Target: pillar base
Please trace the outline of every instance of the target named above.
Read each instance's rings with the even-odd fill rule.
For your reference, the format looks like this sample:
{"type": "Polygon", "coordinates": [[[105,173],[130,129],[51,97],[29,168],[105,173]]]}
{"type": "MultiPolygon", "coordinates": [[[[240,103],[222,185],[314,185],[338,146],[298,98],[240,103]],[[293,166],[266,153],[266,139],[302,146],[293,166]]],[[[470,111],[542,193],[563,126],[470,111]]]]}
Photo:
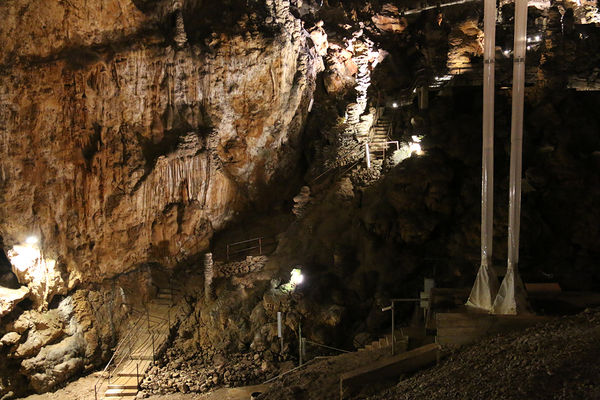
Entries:
{"type": "Polygon", "coordinates": [[[499,289],[499,284],[497,275],[494,269],[488,265],[482,264],[479,269],[476,279],[465,306],[489,312],[492,308],[495,299],[499,289]]]}
{"type": "Polygon", "coordinates": [[[517,270],[509,267],[501,285],[492,307],[491,312],[493,314],[516,315],[531,314],[533,313],[527,299],[526,291],[523,283],[517,270]]]}

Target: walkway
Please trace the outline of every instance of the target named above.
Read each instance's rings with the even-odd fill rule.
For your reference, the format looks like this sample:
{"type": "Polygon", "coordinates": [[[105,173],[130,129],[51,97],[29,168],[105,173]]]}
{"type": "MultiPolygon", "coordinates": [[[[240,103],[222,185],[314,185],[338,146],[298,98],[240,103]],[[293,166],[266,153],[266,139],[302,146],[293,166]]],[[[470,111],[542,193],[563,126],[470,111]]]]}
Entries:
{"type": "Polygon", "coordinates": [[[138,317],[131,329],[120,342],[108,370],[109,371],[108,382],[101,382],[96,389],[97,398],[100,398],[100,394],[105,387],[103,399],[131,399],[137,395],[139,386],[160,350],[167,342],[172,324],[174,319],[171,314],[173,301],[171,291],[167,289],[160,289],[158,295],[146,305],[147,309],[142,311],[134,308],[134,312],[138,317]]]}

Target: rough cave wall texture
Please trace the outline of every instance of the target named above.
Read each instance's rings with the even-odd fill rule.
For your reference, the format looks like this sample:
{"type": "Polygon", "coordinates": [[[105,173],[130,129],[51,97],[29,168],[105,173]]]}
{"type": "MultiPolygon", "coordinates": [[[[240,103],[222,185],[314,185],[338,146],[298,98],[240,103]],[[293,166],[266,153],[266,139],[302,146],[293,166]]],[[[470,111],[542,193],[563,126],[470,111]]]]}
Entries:
{"type": "MultiPolygon", "coordinates": [[[[326,29],[311,29],[310,40],[284,1],[115,0],[55,2],[10,0],[0,3],[0,235],[6,251],[36,235],[42,261],[34,269],[14,271],[31,290],[31,300],[10,311],[28,293],[20,291],[2,309],[0,358],[10,360],[0,372],[2,394],[13,388],[44,391],[100,361],[118,334],[112,327],[126,314],[126,304],[145,281],[138,266],[153,263],[173,267],[206,248],[212,235],[252,201],[258,201],[280,171],[291,172],[303,151],[307,166],[317,169],[332,160],[316,152],[339,139],[345,130],[337,128],[349,103],[357,100],[354,90],[357,65],[343,41],[364,28],[373,35],[372,18],[390,55],[377,69],[386,77],[374,79],[368,95],[383,94],[391,99],[409,89],[417,71],[429,66],[465,67],[480,55],[479,13],[471,11],[439,26],[434,13],[410,24],[390,5],[380,18],[373,15],[377,2],[328,1],[321,11],[326,29]],[[73,288],[112,278],[115,286],[66,292],[73,288]],[[314,92],[317,97],[305,136],[300,136],[314,92]],[[327,56],[322,85],[314,79],[323,66],[320,56],[327,56]],[[122,277],[128,277],[133,291],[119,292],[122,277]],[[51,359],[45,356],[52,349],[63,358],[51,359]],[[33,272],[51,266],[42,279],[33,272]]],[[[480,158],[479,88],[432,97],[429,111],[419,112],[414,104],[399,111],[395,123],[399,141],[414,133],[425,133],[426,156],[407,160],[370,188],[354,175],[311,187],[315,200],[302,220],[281,237],[278,253],[283,267],[301,262],[313,283],[293,305],[271,295],[272,270],[259,277],[224,280],[214,304],[195,298],[178,333],[182,348],[208,352],[277,349],[274,310],[287,310],[286,328],[291,332],[302,318],[311,319],[302,328],[310,338],[325,343],[349,344],[353,333],[375,333],[388,321],[380,306],[396,294],[415,295],[434,265],[422,255],[442,259],[438,273],[443,283],[469,285],[478,263],[480,158]]],[[[598,274],[590,266],[598,257],[598,122],[592,117],[596,96],[552,95],[552,89],[528,99],[526,154],[534,155],[525,164],[523,261],[545,254],[531,269],[533,277],[543,272],[572,283],[571,270],[585,273],[587,288],[597,288],[598,274]],[[572,207],[572,196],[582,200],[586,207],[572,207]]],[[[498,102],[499,142],[507,143],[509,108],[507,99],[498,102]]],[[[548,84],[558,59],[568,62],[557,43],[554,53],[546,51],[544,78],[548,84]]],[[[496,240],[503,241],[506,234],[506,210],[497,208],[496,240]]],[[[498,143],[498,171],[506,171],[507,149],[498,143]]],[[[499,198],[505,198],[506,182],[498,178],[499,198]]],[[[505,257],[499,242],[495,252],[499,265],[505,257]]],[[[600,54],[592,47],[582,54],[600,54]]]]}
{"type": "Polygon", "coordinates": [[[0,371],[0,396],[46,391],[108,359],[130,305],[149,286],[143,265],[154,264],[171,267],[206,249],[214,231],[220,229],[251,202],[260,200],[273,180],[291,173],[299,155],[299,140],[313,92],[316,73],[322,68],[322,60],[301,30],[301,22],[289,13],[289,3],[278,1],[254,2],[146,1],[125,0],[52,2],[19,0],[0,3],[0,233],[4,250],[8,254],[20,283],[29,287],[3,293],[0,356],[7,364],[0,371]],[[28,237],[38,237],[38,243],[26,243],[28,237]]]}
{"type": "MultiPolygon", "coordinates": [[[[279,2],[268,2],[262,14],[246,16],[243,36],[234,31],[214,33],[206,38],[194,33],[189,40],[174,27],[169,14],[202,10],[172,2],[137,2],[118,0],[90,4],[84,0],[66,3],[11,1],[0,4],[2,46],[0,52],[0,130],[3,134],[0,152],[0,232],[6,250],[25,241],[29,235],[38,235],[43,258],[54,260],[63,277],[53,292],[61,293],[78,282],[98,281],[153,261],[169,267],[207,247],[210,236],[251,200],[257,198],[279,169],[295,162],[294,142],[298,137],[310,99],[314,77],[320,64],[300,31],[300,23],[279,2]]],[[[197,16],[184,14],[184,20],[192,21],[197,16]]],[[[52,299],[52,291],[38,303],[52,299]]]]}

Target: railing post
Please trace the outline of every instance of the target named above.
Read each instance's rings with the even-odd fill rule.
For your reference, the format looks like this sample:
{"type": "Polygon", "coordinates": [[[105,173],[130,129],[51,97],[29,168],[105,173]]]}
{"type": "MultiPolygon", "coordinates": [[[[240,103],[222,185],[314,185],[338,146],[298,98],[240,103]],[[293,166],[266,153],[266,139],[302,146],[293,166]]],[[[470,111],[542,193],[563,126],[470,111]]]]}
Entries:
{"type": "Polygon", "coordinates": [[[229,252],[230,254],[230,246],[231,245],[227,244],[226,249],[226,258],[228,262],[230,258],[229,252]]]}
{"type": "Polygon", "coordinates": [[[262,238],[259,238],[259,255],[262,255],[262,238]]]}
{"type": "Polygon", "coordinates": [[[392,332],[391,345],[392,357],[395,353],[395,320],[394,313],[395,305],[395,301],[393,298],[391,301],[391,305],[387,307],[382,308],[382,312],[389,311],[391,312],[392,316],[391,315],[392,321],[392,332]]]}
{"type": "Polygon", "coordinates": [[[303,363],[302,350],[302,337],[301,322],[299,322],[299,365],[300,367],[303,363]]]}
{"type": "Polygon", "coordinates": [[[136,363],[136,379],[138,390],[140,386],[139,377],[139,363],[136,363]]]}
{"type": "Polygon", "coordinates": [[[151,333],[152,339],[152,356],[153,364],[156,360],[155,359],[155,346],[154,337],[154,333],[151,333]]]}
{"type": "Polygon", "coordinates": [[[394,302],[393,300],[391,305],[392,321],[392,340],[391,347],[392,357],[395,353],[395,322],[394,311],[395,309],[394,302]]]}
{"type": "Polygon", "coordinates": [[[94,388],[94,392],[95,400],[99,400],[97,398],[97,388],[95,384],[94,388]]]}

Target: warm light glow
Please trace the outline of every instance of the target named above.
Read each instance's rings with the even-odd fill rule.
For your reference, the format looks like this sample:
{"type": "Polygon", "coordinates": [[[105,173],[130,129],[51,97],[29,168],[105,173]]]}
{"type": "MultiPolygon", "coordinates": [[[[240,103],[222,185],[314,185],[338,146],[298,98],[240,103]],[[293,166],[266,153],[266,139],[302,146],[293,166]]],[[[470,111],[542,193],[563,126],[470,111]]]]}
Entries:
{"type": "Polygon", "coordinates": [[[393,108],[397,108],[398,107],[398,103],[394,102],[393,101],[392,106],[393,108]]]}
{"type": "Polygon", "coordinates": [[[503,53],[506,57],[507,56],[510,54],[510,50],[504,50],[503,53]]]}
{"type": "Polygon", "coordinates": [[[36,236],[29,236],[26,240],[26,244],[31,245],[37,244],[39,240],[36,236]]]}
{"type": "Polygon", "coordinates": [[[30,268],[31,268],[41,259],[41,255],[40,251],[37,247],[30,245],[17,245],[7,252],[7,255],[11,263],[14,267],[20,271],[25,271],[30,268]]]}
{"type": "Polygon", "coordinates": [[[423,155],[424,153],[422,150],[420,143],[416,142],[412,142],[409,146],[411,153],[414,153],[418,155],[423,155]]]}
{"type": "Polygon", "coordinates": [[[298,285],[302,283],[304,279],[304,277],[302,274],[300,269],[297,268],[292,270],[291,275],[290,283],[294,285],[298,285]]]}

